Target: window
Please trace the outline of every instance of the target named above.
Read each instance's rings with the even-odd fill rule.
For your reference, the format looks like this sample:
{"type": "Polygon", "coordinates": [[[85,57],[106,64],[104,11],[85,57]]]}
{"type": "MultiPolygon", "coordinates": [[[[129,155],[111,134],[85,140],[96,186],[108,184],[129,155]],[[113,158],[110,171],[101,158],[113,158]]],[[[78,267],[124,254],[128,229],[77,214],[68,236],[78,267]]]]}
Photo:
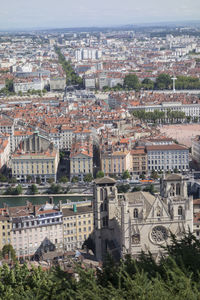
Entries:
{"type": "Polygon", "coordinates": [[[176,195],[180,195],[180,183],[177,183],[176,186],[176,195]]]}
{"type": "Polygon", "coordinates": [[[138,209],[136,207],[133,212],[133,216],[134,218],[138,218],[138,209]]]}
{"type": "Polygon", "coordinates": [[[179,206],[178,209],[178,215],[181,216],[183,215],[183,210],[182,206],[179,206]]]}

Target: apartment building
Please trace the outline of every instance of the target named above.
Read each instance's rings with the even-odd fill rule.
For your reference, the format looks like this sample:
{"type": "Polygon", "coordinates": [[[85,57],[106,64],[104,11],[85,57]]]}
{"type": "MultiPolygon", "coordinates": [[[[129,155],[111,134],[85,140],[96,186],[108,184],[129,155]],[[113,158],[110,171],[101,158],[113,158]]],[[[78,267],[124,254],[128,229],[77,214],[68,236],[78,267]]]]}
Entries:
{"type": "Polygon", "coordinates": [[[63,250],[63,237],[62,216],[62,212],[56,207],[52,204],[47,203],[41,206],[34,206],[28,202],[26,206],[10,207],[9,210],[9,215],[12,219],[11,242],[16,252],[17,257],[35,256],[35,258],[41,257],[44,252],[59,250],[63,250]]]}
{"type": "Polygon", "coordinates": [[[10,136],[10,151],[13,152],[14,150],[14,121],[13,121],[9,118],[1,114],[0,117],[0,133],[7,134],[11,135],[10,136]]]}
{"type": "Polygon", "coordinates": [[[1,210],[0,208],[0,250],[2,250],[3,246],[11,243],[11,231],[12,227],[10,219],[8,214],[6,210],[7,209],[2,208],[1,210]]]}
{"type": "Polygon", "coordinates": [[[12,156],[11,164],[12,170],[12,176],[16,178],[19,181],[27,181],[27,177],[32,177],[35,181],[38,176],[42,181],[46,182],[47,179],[52,178],[56,181],[57,176],[57,172],[59,160],[59,151],[53,145],[49,140],[41,136],[37,132],[25,140],[21,142],[20,147],[12,156]]]}
{"type": "Polygon", "coordinates": [[[50,78],[50,90],[53,91],[64,91],[66,86],[66,78],[62,78],[56,77],[58,78],[50,78]]]}
{"type": "Polygon", "coordinates": [[[148,166],[147,155],[144,147],[138,147],[135,149],[131,150],[132,162],[132,170],[133,174],[138,174],[138,175],[147,173],[148,169],[148,166]]]}
{"type": "Polygon", "coordinates": [[[83,140],[75,141],[72,147],[70,155],[70,179],[71,179],[75,176],[79,178],[79,180],[83,180],[85,175],[90,173],[93,174],[93,147],[92,143],[90,139],[86,139],[88,140],[83,140]]]}
{"type": "Polygon", "coordinates": [[[81,249],[85,240],[89,237],[93,230],[93,212],[91,202],[89,204],[88,201],[84,203],[79,203],[69,204],[63,208],[62,207],[63,221],[63,240],[64,250],[68,251],[71,250],[81,249]]]}
{"type": "Polygon", "coordinates": [[[130,172],[132,172],[132,157],[130,151],[125,150],[123,151],[102,151],[101,154],[101,169],[104,173],[106,175],[112,174],[119,175],[123,174],[124,171],[127,170],[130,172]]]}
{"type": "Polygon", "coordinates": [[[192,140],[192,156],[194,160],[198,163],[200,163],[200,136],[198,135],[193,139],[192,140]]]}
{"type": "Polygon", "coordinates": [[[75,128],[71,127],[70,127],[67,125],[63,125],[61,126],[60,135],[60,143],[59,148],[62,149],[71,150],[72,145],[73,141],[75,128]]]}
{"type": "Polygon", "coordinates": [[[34,79],[36,80],[26,80],[23,82],[14,82],[14,89],[15,93],[21,92],[24,93],[28,92],[30,90],[40,90],[40,91],[44,89],[45,84],[46,83],[42,80],[34,79]]]}
{"type": "Polygon", "coordinates": [[[168,145],[156,145],[146,146],[147,155],[148,159],[148,169],[149,171],[153,170],[160,171],[158,170],[168,171],[172,171],[175,169],[177,169],[181,171],[187,171],[189,168],[189,149],[186,147],[182,145],[176,144],[170,144],[168,145]]]}
{"type": "Polygon", "coordinates": [[[10,138],[9,134],[5,135],[0,135],[0,169],[4,168],[5,166],[9,167],[10,155],[11,154],[10,149],[10,138]]]}

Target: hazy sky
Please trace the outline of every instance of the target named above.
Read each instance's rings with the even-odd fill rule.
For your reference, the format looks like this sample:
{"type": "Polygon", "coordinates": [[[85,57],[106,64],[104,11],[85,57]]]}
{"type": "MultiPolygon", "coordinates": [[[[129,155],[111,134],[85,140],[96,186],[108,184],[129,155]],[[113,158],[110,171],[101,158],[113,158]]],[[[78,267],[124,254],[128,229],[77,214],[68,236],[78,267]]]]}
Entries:
{"type": "Polygon", "coordinates": [[[116,0],[0,0],[0,29],[24,28],[47,27],[53,28],[58,27],[100,26],[133,24],[137,23],[169,21],[175,21],[200,20],[200,0],[116,0]]]}

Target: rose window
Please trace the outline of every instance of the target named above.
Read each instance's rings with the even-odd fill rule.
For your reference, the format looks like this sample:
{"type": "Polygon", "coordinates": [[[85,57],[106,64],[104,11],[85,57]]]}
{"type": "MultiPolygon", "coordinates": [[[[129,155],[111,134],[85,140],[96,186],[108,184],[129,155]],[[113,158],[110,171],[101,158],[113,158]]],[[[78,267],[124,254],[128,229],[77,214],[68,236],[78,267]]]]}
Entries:
{"type": "Polygon", "coordinates": [[[154,242],[156,243],[160,243],[166,240],[168,236],[166,228],[162,226],[157,226],[153,228],[151,233],[151,237],[154,242]]]}

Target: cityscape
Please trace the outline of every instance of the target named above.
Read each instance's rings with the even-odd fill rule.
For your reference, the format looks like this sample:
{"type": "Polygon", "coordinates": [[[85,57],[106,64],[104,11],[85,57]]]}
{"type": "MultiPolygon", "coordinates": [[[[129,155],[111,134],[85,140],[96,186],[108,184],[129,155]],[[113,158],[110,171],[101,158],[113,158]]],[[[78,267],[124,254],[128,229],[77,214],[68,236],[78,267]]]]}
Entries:
{"type": "Polygon", "coordinates": [[[26,4],[22,1],[22,12],[14,16],[12,10],[8,19],[4,3],[0,26],[0,299],[113,299],[199,299],[200,235],[200,24],[198,12],[199,4],[194,0],[190,8],[186,0],[182,5],[182,18],[177,5],[169,18],[171,3],[165,5],[166,12],[158,5],[155,18],[153,10],[156,3],[152,4],[152,12],[148,12],[149,5],[144,8],[142,17],[142,4],[138,4],[133,14],[132,5],[127,1],[128,8],[118,2],[114,11],[103,0],[101,8],[86,1],[85,6],[70,4],[65,17],[60,7],[54,12],[48,7],[49,17],[33,10],[35,6],[31,3],[32,10],[28,15],[26,4]],[[72,14],[77,8],[77,15],[72,18],[72,14]]]}

